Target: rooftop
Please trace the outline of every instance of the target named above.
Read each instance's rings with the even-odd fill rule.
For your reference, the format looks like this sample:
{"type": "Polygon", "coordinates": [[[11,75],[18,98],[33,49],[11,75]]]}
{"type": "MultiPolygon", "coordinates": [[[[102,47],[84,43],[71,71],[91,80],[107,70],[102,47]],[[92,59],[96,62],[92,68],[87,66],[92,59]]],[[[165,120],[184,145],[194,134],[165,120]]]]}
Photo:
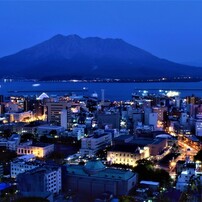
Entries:
{"type": "Polygon", "coordinates": [[[151,181],[140,181],[140,184],[144,184],[156,186],[159,186],[159,182],[151,181]]]}
{"type": "Polygon", "coordinates": [[[1,191],[11,186],[11,185],[8,184],[3,182],[1,183],[0,184],[0,191],[1,191]]]}
{"type": "Polygon", "coordinates": [[[155,145],[160,143],[165,140],[162,138],[156,138],[158,139],[153,139],[155,140],[151,143],[155,145]]]}
{"type": "Polygon", "coordinates": [[[113,147],[112,147],[111,151],[127,152],[134,153],[138,153],[139,150],[138,149],[139,147],[137,145],[133,144],[125,144],[123,145],[116,145],[113,147]]]}
{"type": "Polygon", "coordinates": [[[68,165],[67,163],[66,169],[68,174],[73,175],[87,177],[92,177],[105,179],[112,180],[110,179],[117,180],[127,180],[134,176],[136,174],[130,171],[123,170],[114,168],[109,168],[105,167],[102,163],[96,163],[95,161],[93,162],[91,161],[89,165],[90,168],[92,165],[92,167],[97,169],[96,172],[86,172],[85,166],[79,165],[68,165]],[[93,167],[94,162],[97,165],[94,165],[93,167]]]}

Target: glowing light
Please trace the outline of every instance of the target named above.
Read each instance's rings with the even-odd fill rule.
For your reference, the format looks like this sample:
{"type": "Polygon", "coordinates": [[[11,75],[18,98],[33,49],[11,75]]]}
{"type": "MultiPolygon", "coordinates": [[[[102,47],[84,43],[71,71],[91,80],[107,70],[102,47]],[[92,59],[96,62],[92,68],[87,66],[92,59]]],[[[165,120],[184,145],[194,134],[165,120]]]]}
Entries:
{"type": "Polygon", "coordinates": [[[169,97],[172,97],[179,96],[180,93],[176,91],[168,91],[166,95],[169,97]]]}

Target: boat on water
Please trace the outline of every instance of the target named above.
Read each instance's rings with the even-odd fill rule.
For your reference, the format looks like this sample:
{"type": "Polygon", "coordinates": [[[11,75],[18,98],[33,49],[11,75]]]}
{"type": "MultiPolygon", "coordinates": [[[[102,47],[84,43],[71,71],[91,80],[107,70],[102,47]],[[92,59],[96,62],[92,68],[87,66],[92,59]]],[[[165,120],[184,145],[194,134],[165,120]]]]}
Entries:
{"type": "Polygon", "coordinates": [[[32,84],[33,87],[37,87],[41,85],[38,83],[35,84],[32,84]]]}

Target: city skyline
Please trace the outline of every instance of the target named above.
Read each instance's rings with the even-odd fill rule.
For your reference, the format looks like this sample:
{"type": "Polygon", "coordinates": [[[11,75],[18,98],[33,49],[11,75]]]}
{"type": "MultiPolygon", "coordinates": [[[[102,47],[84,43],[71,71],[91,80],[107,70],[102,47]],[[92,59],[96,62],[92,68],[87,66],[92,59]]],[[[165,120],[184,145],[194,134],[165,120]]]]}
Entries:
{"type": "Polygon", "coordinates": [[[0,25],[1,29],[0,46],[1,46],[0,57],[12,54],[41,42],[57,34],[69,35],[70,34],[77,34],[83,37],[97,36],[104,38],[120,38],[161,58],[165,58],[176,62],[202,66],[202,42],[201,38],[202,30],[201,22],[202,14],[200,11],[202,7],[202,2],[198,1],[122,1],[86,1],[81,1],[0,1],[0,17],[1,21],[0,25]]]}

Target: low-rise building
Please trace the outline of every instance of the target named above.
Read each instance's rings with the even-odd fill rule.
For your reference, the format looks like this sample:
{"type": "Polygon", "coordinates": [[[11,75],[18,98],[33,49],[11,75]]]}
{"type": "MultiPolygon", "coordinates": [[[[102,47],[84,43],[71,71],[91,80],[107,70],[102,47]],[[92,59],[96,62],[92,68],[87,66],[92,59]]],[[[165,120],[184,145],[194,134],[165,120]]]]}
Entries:
{"type": "Polygon", "coordinates": [[[133,166],[133,167],[137,165],[137,161],[144,158],[148,158],[150,155],[149,147],[143,147],[141,148],[133,144],[125,144],[123,145],[116,145],[109,151],[107,151],[107,161],[111,164],[122,164],[124,165],[133,166]]]}
{"type": "Polygon", "coordinates": [[[167,146],[167,140],[163,138],[156,138],[152,143],[148,145],[150,149],[150,155],[153,156],[159,155],[167,146]]]}
{"type": "Polygon", "coordinates": [[[5,115],[9,121],[10,122],[23,122],[27,120],[25,119],[29,119],[33,118],[33,113],[30,111],[28,111],[26,112],[10,113],[6,113],[5,115]]]}
{"type": "Polygon", "coordinates": [[[176,185],[176,189],[181,190],[179,191],[184,191],[189,189],[189,188],[196,191],[200,191],[198,189],[198,184],[199,186],[202,182],[202,172],[198,172],[196,169],[196,164],[194,163],[188,163],[187,165],[186,163],[186,168],[181,172],[177,179],[176,185]]]}
{"type": "Polygon", "coordinates": [[[40,166],[42,164],[40,163],[35,161],[36,157],[32,154],[28,155],[25,155],[17,158],[13,161],[10,164],[10,169],[11,177],[13,178],[15,178],[19,175],[17,174],[23,173],[29,170],[31,170],[35,168],[40,166]]]}
{"type": "Polygon", "coordinates": [[[35,143],[31,145],[19,145],[17,148],[17,154],[20,155],[34,154],[37,158],[38,157],[42,158],[48,155],[54,151],[54,144],[39,143],[35,143]]]}
{"type": "Polygon", "coordinates": [[[81,155],[87,155],[92,156],[96,154],[96,152],[100,150],[105,148],[106,146],[111,144],[112,138],[112,134],[110,133],[102,133],[104,134],[99,134],[93,135],[89,137],[83,138],[81,140],[81,147],[80,151],[81,155]]]}
{"type": "Polygon", "coordinates": [[[30,170],[24,173],[22,173],[17,176],[18,188],[22,196],[40,196],[46,193],[52,193],[54,194],[59,193],[62,187],[61,180],[61,167],[50,165],[44,165],[44,166],[30,170]]]}
{"type": "Polygon", "coordinates": [[[97,160],[92,160],[83,165],[66,165],[66,170],[64,173],[64,187],[66,191],[70,190],[78,195],[82,202],[90,201],[101,194],[105,192],[109,192],[115,195],[123,195],[128,194],[131,189],[136,185],[137,181],[137,174],[130,171],[123,170],[111,168],[108,168],[103,165],[101,161],[97,160]]]}
{"type": "Polygon", "coordinates": [[[65,128],[61,126],[56,126],[44,125],[42,126],[38,126],[37,129],[38,138],[40,138],[42,136],[50,136],[54,138],[60,137],[63,133],[64,135],[65,129],[65,128]]]}
{"type": "Polygon", "coordinates": [[[20,143],[21,138],[20,135],[16,134],[13,134],[9,139],[3,138],[0,139],[0,146],[6,147],[8,149],[14,151],[16,151],[18,146],[20,143]]]}

